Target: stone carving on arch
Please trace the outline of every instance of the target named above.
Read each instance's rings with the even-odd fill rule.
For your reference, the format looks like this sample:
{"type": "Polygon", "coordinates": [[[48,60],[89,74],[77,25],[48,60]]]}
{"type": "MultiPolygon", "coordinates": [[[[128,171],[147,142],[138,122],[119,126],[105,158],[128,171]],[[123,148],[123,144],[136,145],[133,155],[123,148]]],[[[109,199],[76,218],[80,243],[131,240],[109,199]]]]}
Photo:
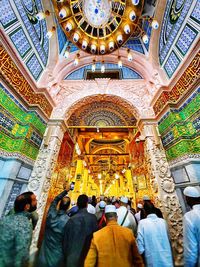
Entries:
{"type": "Polygon", "coordinates": [[[115,103],[122,106],[127,110],[131,110],[132,114],[136,117],[136,119],[149,117],[152,118],[154,117],[154,112],[151,106],[151,102],[153,95],[149,92],[148,88],[148,84],[144,81],[140,81],[136,82],[130,81],[103,79],[95,79],[97,80],[83,81],[62,81],[59,85],[59,90],[53,99],[58,103],[52,114],[52,118],[67,118],[79,107],[94,101],[94,97],[100,100],[97,101],[104,101],[108,98],[115,103]]]}

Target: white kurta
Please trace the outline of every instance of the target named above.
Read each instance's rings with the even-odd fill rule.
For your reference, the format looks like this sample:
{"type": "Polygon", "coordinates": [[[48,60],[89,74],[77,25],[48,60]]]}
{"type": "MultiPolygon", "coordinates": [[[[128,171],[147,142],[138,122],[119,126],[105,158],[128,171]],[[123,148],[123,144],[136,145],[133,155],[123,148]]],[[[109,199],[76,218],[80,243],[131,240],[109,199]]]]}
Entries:
{"type": "Polygon", "coordinates": [[[183,225],[184,245],[184,267],[189,267],[200,266],[200,204],[193,206],[193,209],[185,214],[183,220],[183,225]]]}
{"type": "MultiPolygon", "coordinates": [[[[122,226],[125,227],[126,227],[132,230],[135,235],[137,230],[137,225],[136,221],[134,217],[131,213],[132,212],[128,211],[128,214],[122,226]]],[[[117,211],[118,220],[117,221],[119,225],[121,225],[126,214],[127,210],[127,208],[123,206],[122,206],[118,208],[117,211]]]]}
{"type": "Polygon", "coordinates": [[[135,216],[136,219],[139,224],[141,213],[141,211],[140,211],[136,213],[135,216]]]}
{"type": "Polygon", "coordinates": [[[140,220],[138,225],[137,240],[138,249],[140,254],[144,253],[146,265],[144,266],[153,267],[170,267],[174,266],[173,263],[171,248],[168,236],[167,225],[164,219],[160,218],[158,218],[156,214],[149,214],[146,219],[144,219],[140,220]]]}

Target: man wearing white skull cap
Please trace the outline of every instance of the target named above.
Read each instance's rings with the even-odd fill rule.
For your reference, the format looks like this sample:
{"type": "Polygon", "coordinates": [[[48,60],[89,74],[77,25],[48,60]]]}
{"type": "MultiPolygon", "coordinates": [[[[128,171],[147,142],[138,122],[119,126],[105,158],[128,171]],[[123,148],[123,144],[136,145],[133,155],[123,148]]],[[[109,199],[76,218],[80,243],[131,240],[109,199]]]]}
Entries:
{"type": "Polygon", "coordinates": [[[183,192],[185,196],[187,204],[193,209],[185,214],[183,218],[183,225],[184,247],[184,266],[187,267],[193,267],[200,266],[200,187],[198,190],[197,187],[195,187],[189,186],[185,188],[183,192]]]}
{"type": "Polygon", "coordinates": [[[106,222],[106,226],[93,234],[93,237],[88,254],[84,263],[84,267],[130,267],[135,266],[140,267],[144,267],[142,259],[138,252],[135,239],[130,229],[125,228],[117,224],[117,216],[116,207],[113,205],[106,205],[105,210],[106,222]]]}
{"type": "Polygon", "coordinates": [[[117,210],[118,222],[118,224],[124,227],[126,227],[132,230],[133,234],[136,236],[137,229],[137,225],[136,220],[132,213],[127,209],[128,203],[128,198],[123,196],[120,199],[120,206],[117,210]]]}

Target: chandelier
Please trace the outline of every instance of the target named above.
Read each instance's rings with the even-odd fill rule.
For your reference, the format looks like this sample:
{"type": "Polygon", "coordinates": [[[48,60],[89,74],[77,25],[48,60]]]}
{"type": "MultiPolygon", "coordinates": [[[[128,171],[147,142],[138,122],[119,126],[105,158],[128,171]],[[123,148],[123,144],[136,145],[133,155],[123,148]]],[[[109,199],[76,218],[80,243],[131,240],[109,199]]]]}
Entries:
{"type": "MultiPolygon", "coordinates": [[[[144,8],[144,0],[52,0],[53,2],[55,12],[57,19],[68,39],[70,41],[80,49],[87,53],[94,55],[94,57],[101,56],[112,53],[116,50],[125,45],[130,37],[141,37],[144,43],[148,43],[148,37],[143,28],[143,21],[147,19],[155,30],[159,27],[158,23],[154,18],[147,16],[141,16],[144,8]]],[[[48,10],[44,12],[40,12],[35,16],[40,20],[51,14],[48,10]]],[[[73,65],[77,65],[81,54],[77,52],[73,65]]],[[[50,38],[55,31],[55,27],[51,27],[53,28],[46,34],[50,38]]],[[[127,50],[127,56],[129,61],[132,61],[132,56],[129,48],[127,50]]],[[[68,46],[64,54],[67,59],[70,52],[70,46],[68,46]]],[[[121,68],[122,64],[121,58],[118,51],[118,67],[121,68]]],[[[95,71],[95,58],[93,58],[92,70],[95,71]]],[[[102,58],[102,66],[104,66],[104,61],[102,58]]],[[[102,68],[102,72],[104,72],[106,68],[102,68]]]]}

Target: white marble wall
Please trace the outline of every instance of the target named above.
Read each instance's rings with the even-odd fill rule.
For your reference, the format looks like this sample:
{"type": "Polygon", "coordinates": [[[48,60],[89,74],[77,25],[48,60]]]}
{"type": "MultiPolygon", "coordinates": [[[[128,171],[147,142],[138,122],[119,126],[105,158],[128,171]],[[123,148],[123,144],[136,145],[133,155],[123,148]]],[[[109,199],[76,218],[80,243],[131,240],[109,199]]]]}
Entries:
{"type": "Polygon", "coordinates": [[[25,164],[21,161],[16,159],[8,159],[0,158],[0,196],[1,200],[0,211],[0,217],[4,214],[5,210],[8,210],[12,205],[16,196],[17,195],[27,190],[27,184],[32,170],[32,166],[25,164]]]}

